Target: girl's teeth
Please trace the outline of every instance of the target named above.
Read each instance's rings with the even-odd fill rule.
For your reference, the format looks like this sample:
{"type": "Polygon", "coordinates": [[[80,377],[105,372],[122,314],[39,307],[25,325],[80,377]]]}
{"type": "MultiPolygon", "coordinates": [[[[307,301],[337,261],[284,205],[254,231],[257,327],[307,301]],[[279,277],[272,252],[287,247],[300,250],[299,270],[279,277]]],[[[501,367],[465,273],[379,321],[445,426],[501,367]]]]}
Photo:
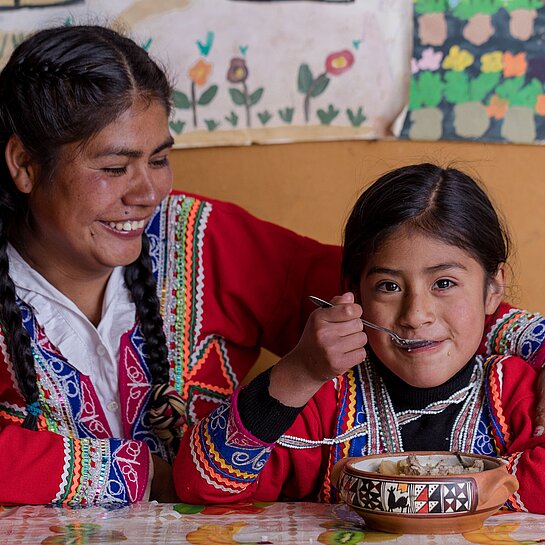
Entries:
{"type": "Polygon", "coordinates": [[[108,225],[112,228],[119,231],[124,231],[129,232],[135,230],[140,229],[144,227],[145,222],[143,219],[139,221],[113,222],[109,222],[108,225]]]}

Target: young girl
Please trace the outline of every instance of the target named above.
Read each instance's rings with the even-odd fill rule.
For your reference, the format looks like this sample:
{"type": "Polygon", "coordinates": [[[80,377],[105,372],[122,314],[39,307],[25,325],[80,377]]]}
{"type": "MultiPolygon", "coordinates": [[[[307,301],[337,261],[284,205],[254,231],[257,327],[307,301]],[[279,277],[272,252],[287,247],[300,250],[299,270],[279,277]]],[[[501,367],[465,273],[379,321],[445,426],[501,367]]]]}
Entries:
{"type": "Polygon", "coordinates": [[[174,469],[177,492],[183,501],[198,503],[256,500],[300,499],[336,501],[337,496],[330,479],[331,468],[341,457],[407,450],[463,451],[505,457],[509,470],[519,479],[520,489],[506,502],[509,508],[545,513],[541,492],[545,484],[545,438],[531,436],[536,403],[535,372],[522,360],[514,356],[482,355],[478,353],[487,317],[496,312],[504,294],[505,265],[508,255],[508,238],[488,197],[470,177],[455,169],[442,169],[429,163],[400,168],[385,175],[361,195],[345,227],[343,272],[351,292],[332,299],[333,307],[314,311],[297,347],[269,371],[263,373],[185,435],[174,469]],[[403,337],[434,341],[427,347],[409,350],[396,346],[388,335],[371,329],[364,331],[360,318],[391,328],[403,337]]]}

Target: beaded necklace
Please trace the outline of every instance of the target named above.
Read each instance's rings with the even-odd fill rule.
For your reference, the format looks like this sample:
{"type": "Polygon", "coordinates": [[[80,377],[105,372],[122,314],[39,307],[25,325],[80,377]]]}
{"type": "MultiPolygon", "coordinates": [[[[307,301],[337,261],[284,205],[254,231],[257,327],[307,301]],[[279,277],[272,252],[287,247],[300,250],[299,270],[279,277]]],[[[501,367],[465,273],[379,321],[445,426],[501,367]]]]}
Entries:
{"type": "MultiPolygon", "coordinates": [[[[401,427],[416,420],[424,415],[432,415],[440,413],[453,404],[463,404],[460,414],[467,417],[471,407],[477,405],[476,400],[482,390],[483,371],[482,364],[475,365],[469,384],[455,392],[446,399],[433,402],[422,409],[406,410],[396,413],[386,386],[370,361],[366,360],[358,368],[359,373],[355,373],[359,380],[367,420],[331,438],[324,438],[320,440],[313,440],[285,434],[276,443],[282,446],[293,449],[307,449],[325,445],[336,445],[362,437],[368,437],[367,452],[388,452],[404,451],[401,436],[401,427]]],[[[466,433],[463,438],[473,435],[466,433]]],[[[452,438],[456,435],[453,430],[452,438]]],[[[459,415],[457,422],[461,420],[459,415]]]]}

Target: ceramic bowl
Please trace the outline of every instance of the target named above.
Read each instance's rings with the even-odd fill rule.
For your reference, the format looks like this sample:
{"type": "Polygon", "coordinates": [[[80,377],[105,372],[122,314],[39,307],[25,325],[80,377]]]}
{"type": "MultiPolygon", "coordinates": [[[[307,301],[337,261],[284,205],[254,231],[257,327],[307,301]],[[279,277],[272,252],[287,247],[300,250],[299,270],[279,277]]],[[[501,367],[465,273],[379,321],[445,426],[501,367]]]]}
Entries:
{"type": "Polygon", "coordinates": [[[395,462],[406,459],[409,454],[416,455],[419,462],[435,464],[442,460],[448,465],[455,465],[459,463],[455,455],[449,452],[400,452],[348,458],[339,461],[333,469],[332,477],[343,501],[363,518],[367,526],[373,529],[394,533],[423,534],[433,534],[462,533],[480,528],[484,520],[498,510],[503,504],[518,488],[518,480],[508,473],[504,462],[500,459],[474,454],[463,454],[462,459],[470,465],[476,457],[484,461],[484,470],[474,473],[463,473],[454,475],[424,476],[384,475],[378,472],[379,463],[384,460],[395,462]]]}

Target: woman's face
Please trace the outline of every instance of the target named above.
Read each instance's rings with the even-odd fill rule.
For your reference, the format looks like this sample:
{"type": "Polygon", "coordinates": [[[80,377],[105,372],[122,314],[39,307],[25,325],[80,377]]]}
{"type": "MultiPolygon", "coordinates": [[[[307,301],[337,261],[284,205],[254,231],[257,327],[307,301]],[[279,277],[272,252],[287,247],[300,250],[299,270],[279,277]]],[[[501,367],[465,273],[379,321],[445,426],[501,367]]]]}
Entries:
{"type": "Polygon", "coordinates": [[[484,329],[485,315],[493,313],[501,301],[503,294],[504,269],[503,265],[494,279],[490,281],[480,263],[464,250],[417,231],[402,227],[392,235],[370,259],[361,277],[360,290],[364,318],[375,323],[392,329],[403,337],[438,341],[429,347],[410,351],[396,347],[387,334],[366,328],[371,347],[381,362],[404,381],[416,387],[432,387],[444,383],[465,365],[477,351],[484,329]]]}
{"type": "Polygon", "coordinates": [[[169,132],[167,114],[162,104],[155,102],[148,104],[138,100],[133,106],[81,147],[76,144],[67,145],[62,149],[52,180],[33,184],[28,196],[30,231],[23,230],[23,237],[15,239],[27,260],[44,274],[51,266],[74,278],[84,279],[90,275],[109,275],[113,267],[130,264],[140,255],[142,233],[154,210],[171,188],[172,175],[168,159],[173,140],[169,132]]]}

